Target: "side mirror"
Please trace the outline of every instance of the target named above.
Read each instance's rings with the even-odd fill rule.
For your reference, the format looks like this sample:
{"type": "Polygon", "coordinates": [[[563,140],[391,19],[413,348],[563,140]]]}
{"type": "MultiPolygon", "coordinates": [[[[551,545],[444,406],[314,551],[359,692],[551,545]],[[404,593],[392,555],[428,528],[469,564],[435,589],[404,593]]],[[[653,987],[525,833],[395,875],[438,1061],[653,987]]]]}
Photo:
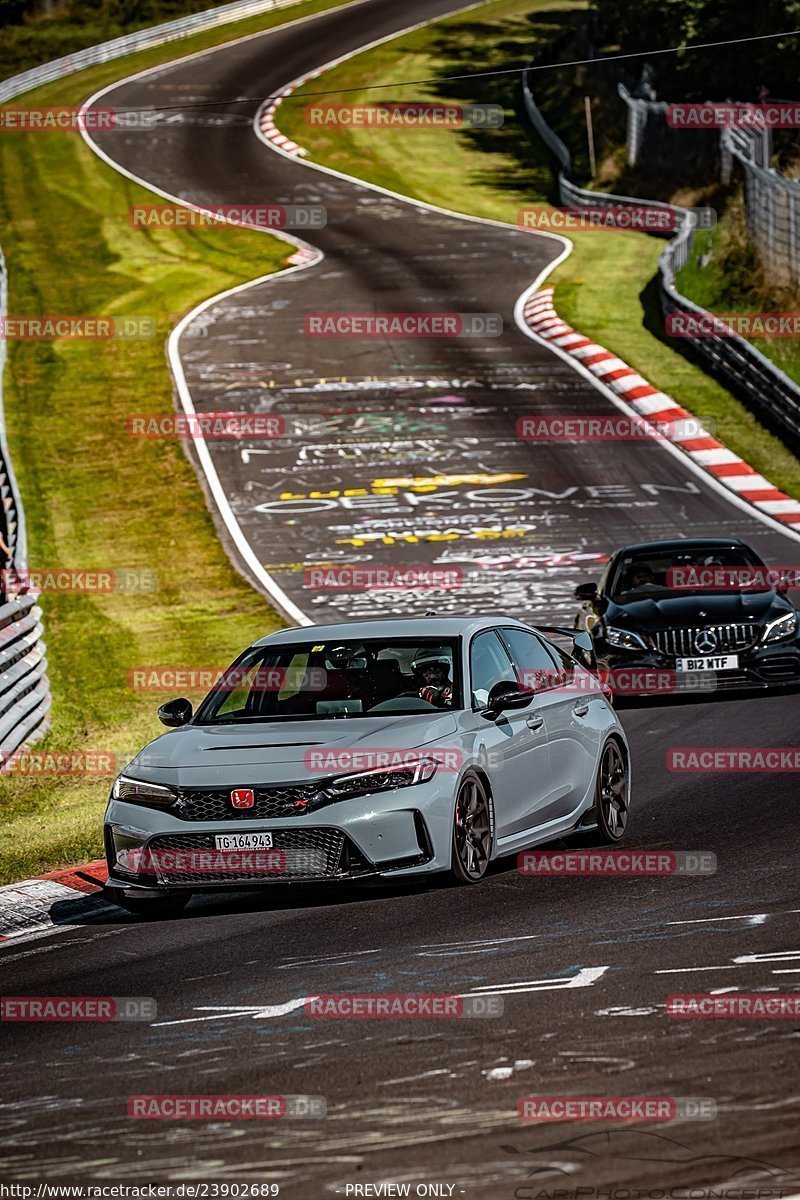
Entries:
{"type": "Polygon", "coordinates": [[[575,658],[587,669],[591,671],[597,671],[597,661],[592,636],[586,631],[579,631],[573,638],[573,648],[575,658]]]}
{"type": "Polygon", "coordinates": [[[593,582],[578,585],[574,590],[574,597],[579,600],[584,601],[591,601],[597,598],[598,592],[597,584],[593,582]]]}
{"type": "Polygon", "coordinates": [[[502,712],[508,709],[519,709],[527,707],[534,698],[533,692],[521,692],[516,684],[509,681],[499,681],[492,688],[489,694],[486,707],[480,714],[488,719],[494,719],[502,712]]]}
{"type": "Polygon", "coordinates": [[[184,698],[179,698],[165,702],[159,707],[157,715],[162,724],[170,728],[175,728],[183,726],[189,722],[193,714],[193,708],[191,702],[184,698]]]}

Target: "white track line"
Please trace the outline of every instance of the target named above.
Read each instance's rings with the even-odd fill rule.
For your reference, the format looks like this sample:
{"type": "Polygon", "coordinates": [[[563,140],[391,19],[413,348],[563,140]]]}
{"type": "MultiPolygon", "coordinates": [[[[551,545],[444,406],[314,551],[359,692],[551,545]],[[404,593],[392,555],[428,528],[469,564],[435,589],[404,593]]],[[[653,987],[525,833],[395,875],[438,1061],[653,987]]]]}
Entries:
{"type": "MultiPolygon", "coordinates": [[[[525,315],[526,303],[552,270],[552,266],[545,270],[533,284],[518,298],[515,308],[515,316],[517,323],[526,335],[539,344],[548,348],[568,363],[620,411],[632,417],[641,419],[641,413],[615,393],[569,352],[556,345],[536,332],[528,325],[525,315]]],[[[779,532],[796,542],[800,542],[800,533],[782,524],[743,499],[708,472],[677,445],[664,438],[658,438],[655,443],[681,462],[685,469],[695,474],[732,504],[770,528],[779,532]]]]}
{"type": "Polygon", "coordinates": [[[523,296],[522,314],[527,326],[540,342],[551,345],[563,356],[578,360],[579,371],[602,382],[604,395],[608,388],[623,402],[626,410],[641,418],[652,417],[663,424],[662,439],[675,445],[691,464],[701,468],[705,474],[736,494],[738,500],[769,516],[775,515],[776,522],[797,532],[800,503],[781,491],[715,438],[673,398],[658,391],[641,376],[601,345],[566,326],[567,334],[562,336],[555,334],[552,286],[523,296]],[[695,424],[694,430],[687,429],[687,422],[695,424]],[[576,348],[576,341],[584,344],[576,348]]]}
{"type": "MultiPolygon", "coordinates": [[[[210,490],[226,528],[243,559],[277,607],[288,617],[302,626],[313,622],[289,597],[260,561],[241,528],[222,485],[205,442],[197,438],[195,447],[210,490]]],[[[192,321],[202,312],[225,298],[282,277],[289,273],[318,265],[324,257],[321,251],[301,239],[277,230],[264,230],[305,252],[308,259],[301,264],[261,277],[214,295],[191,310],[172,331],[168,340],[168,356],[181,406],[189,416],[196,413],[180,355],[180,338],[192,321]]],[[[525,302],[573,250],[572,242],[561,235],[543,231],[525,230],[531,236],[548,238],[561,244],[562,250],[539,274],[533,283],[518,299],[514,310],[515,320],[524,333],[561,356],[626,414],[633,411],[570,356],[536,336],[526,323],[522,314],[525,302]]],[[[317,163],[305,161],[305,166],[375,192],[391,197],[414,208],[435,212],[458,219],[505,229],[516,228],[502,221],[462,213],[408,197],[317,163]]],[[[721,485],[672,444],[661,442],[684,466],[702,478],[730,502],[785,535],[799,541],[800,535],[771,519],[721,485]]],[[[114,170],[153,193],[191,209],[209,211],[157,187],[115,162],[92,139],[83,123],[79,123],[81,136],[92,151],[114,170]]],[[[257,37],[266,37],[296,25],[311,21],[336,9],[300,18],[260,33],[252,34],[170,61],[169,65],[205,56],[257,37]]],[[[396,39],[433,22],[422,21],[366,44],[315,69],[314,77],[343,62],[376,46],[396,39]]],[[[296,157],[297,151],[288,152],[262,132],[264,117],[270,120],[277,103],[267,100],[257,112],[254,121],[254,133],[270,149],[290,159],[296,157]]],[[[81,107],[82,113],[114,90],[164,69],[166,64],[160,64],[116,81],[95,93],[81,107]]],[[[300,86],[305,76],[286,85],[282,93],[300,86]]],[[[448,15],[481,7],[480,0],[448,15]]],[[[356,7],[366,0],[352,0],[340,8],[356,7]]]]}
{"type": "MultiPolygon", "coordinates": [[[[554,239],[562,243],[563,251],[543,269],[534,281],[517,299],[514,310],[515,321],[524,334],[559,356],[625,415],[640,418],[652,406],[643,400],[638,410],[625,402],[579,361],[580,354],[574,356],[548,338],[541,336],[530,327],[525,310],[540,307],[532,300],[546,279],[573,251],[573,243],[566,236],[545,231],[521,230],[534,236],[554,239]]],[[[292,142],[288,146],[275,141],[274,114],[284,98],[304,83],[357,55],[432,22],[423,22],[404,30],[364,45],[358,49],[333,60],[286,85],[276,98],[265,102],[256,114],[255,131],[260,140],[275,152],[293,160],[305,151],[292,142]]],[[[763,524],[796,542],[800,542],[800,532],[773,518],[770,513],[737,495],[731,482],[726,485],[683,450],[665,438],[656,441],[690,472],[695,474],[726,500],[763,524]]],[[[465,220],[510,229],[518,228],[505,222],[461,213],[409,197],[304,158],[303,165],[417,207],[465,220]]],[[[552,309],[552,299],[545,294],[540,299],[549,311],[548,329],[570,339],[584,336],[560,319],[552,309]]],[[[615,356],[605,364],[609,370],[629,367],[615,356]]],[[[679,403],[664,395],[663,408],[673,408],[679,403]]],[[[639,386],[647,382],[635,372],[637,381],[630,386],[639,386]]],[[[655,390],[649,401],[660,395],[655,390]]],[[[733,456],[737,462],[744,461],[733,456]]]]}
{"type": "MultiPolygon", "coordinates": [[[[194,445],[211,494],[226,528],[242,558],[277,608],[289,619],[301,625],[309,625],[313,622],[288,596],[260,561],[241,528],[222,485],[205,441],[197,438],[194,445]]],[[[202,312],[227,297],[298,270],[306,269],[322,260],[321,252],[301,239],[279,230],[247,226],[261,232],[266,232],[294,246],[308,256],[305,262],[252,280],[217,294],[193,308],[170,333],[167,344],[168,358],[181,406],[186,414],[194,415],[196,411],[180,357],[179,342],[188,325],[202,312]]],[[[102,88],[81,105],[80,115],[112,91],[172,66],[178,62],[184,63],[259,37],[265,37],[343,9],[360,6],[368,0],[352,0],[336,8],[298,18],[267,30],[232,39],[217,46],[189,54],[132,74],[102,88]]],[[[88,147],[107,165],[128,179],[155,194],[189,209],[209,214],[212,210],[189,202],[156,186],[116,162],[95,142],[85,127],[86,123],[79,121],[78,128],[88,147]]],[[[239,224],[224,218],[227,223],[239,224]]]]}

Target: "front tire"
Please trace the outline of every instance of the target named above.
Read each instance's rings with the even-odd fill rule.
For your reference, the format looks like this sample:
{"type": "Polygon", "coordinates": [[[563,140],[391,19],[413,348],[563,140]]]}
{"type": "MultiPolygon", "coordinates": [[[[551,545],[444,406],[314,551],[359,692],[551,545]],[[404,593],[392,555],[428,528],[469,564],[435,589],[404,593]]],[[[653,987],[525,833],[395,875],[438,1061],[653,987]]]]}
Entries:
{"type": "Polygon", "coordinates": [[[619,842],[624,836],[628,823],[630,803],[630,783],[626,757],[619,742],[612,738],[605,745],[597,772],[594,814],[600,841],[607,844],[619,842]]]}
{"type": "Polygon", "coordinates": [[[459,884],[475,884],[483,878],[488,868],[493,848],[493,836],[491,803],[486,786],[476,774],[468,773],[460,784],[455,806],[452,843],[451,878],[459,884]]]}
{"type": "Polygon", "coordinates": [[[157,919],[163,919],[176,916],[185,908],[191,898],[191,893],[178,892],[156,897],[141,897],[127,896],[122,889],[110,887],[107,891],[111,900],[116,904],[132,914],[157,919]]]}

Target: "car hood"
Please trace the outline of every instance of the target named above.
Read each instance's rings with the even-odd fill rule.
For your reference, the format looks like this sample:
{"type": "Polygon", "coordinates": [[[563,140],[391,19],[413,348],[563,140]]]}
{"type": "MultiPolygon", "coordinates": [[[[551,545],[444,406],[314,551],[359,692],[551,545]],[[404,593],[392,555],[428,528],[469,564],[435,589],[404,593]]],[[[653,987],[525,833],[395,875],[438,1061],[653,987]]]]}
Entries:
{"type": "Polygon", "coordinates": [[[645,597],[624,603],[612,602],[606,615],[609,625],[619,620],[623,625],[633,625],[650,630],[672,627],[758,622],[765,620],[770,611],[776,616],[785,611],[791,611],[792,606],[773,591],[756,593],[694,594],[683,596],[645,597]]]}
{"type": "Polygon", "coordinates": [[[419,715],[242,724],[238,726],[186,726],[166,733],[145,747],[124,770],[135,776],[183,786],[250,785],[348,773],[373,766],[370,760],[350,766],[347,752],[412,751],[453,735],[458,727],[453,713],[419,715]],[[313,751],[326,752],[311,758],[313,751]]]}

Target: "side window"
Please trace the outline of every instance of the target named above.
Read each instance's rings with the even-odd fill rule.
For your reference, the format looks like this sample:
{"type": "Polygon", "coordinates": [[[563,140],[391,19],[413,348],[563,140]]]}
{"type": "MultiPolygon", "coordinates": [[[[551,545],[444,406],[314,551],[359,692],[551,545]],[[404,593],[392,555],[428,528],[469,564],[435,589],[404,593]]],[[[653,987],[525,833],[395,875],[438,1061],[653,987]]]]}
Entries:
{"type": "Polygon", "coordinates": [[[557,686],[563,679],[564,669],[560,659],[555,659],[548,650],[556,651],[555,647],[545,644],[534,634],[524,630],[515,628],[504,628],[501,633],[507,645],[517,671],[519,687],[521,691],[538,692],[557,686]]]}
{"type": "Polygon", "coordinates": [[[495,631],[489,630],[476,636],[472,643],[470,651],[470,671],[473,708],[486,706],[491,688],[500,681],[507,681],[516,685],[516,676],[507,653],[495,631]]]}
{"type": "Polygon", "coordinates": [[[259,663],[255,662],[246,667],[241,666],[224,673],[215,688],[227,694],[217,710],[217,717],[224,717],[233,714],[243,715],[257,710],[255,685],[258,681],[259,663]]]}
{"type": "Polygon", "coordinates": [[[572,683],[576,668],[576,663],[575,659],[549,640],[545,640],[545,644],[550,653],[554,658],[559,667],[559,681],[560,685],[572,683]]]}

